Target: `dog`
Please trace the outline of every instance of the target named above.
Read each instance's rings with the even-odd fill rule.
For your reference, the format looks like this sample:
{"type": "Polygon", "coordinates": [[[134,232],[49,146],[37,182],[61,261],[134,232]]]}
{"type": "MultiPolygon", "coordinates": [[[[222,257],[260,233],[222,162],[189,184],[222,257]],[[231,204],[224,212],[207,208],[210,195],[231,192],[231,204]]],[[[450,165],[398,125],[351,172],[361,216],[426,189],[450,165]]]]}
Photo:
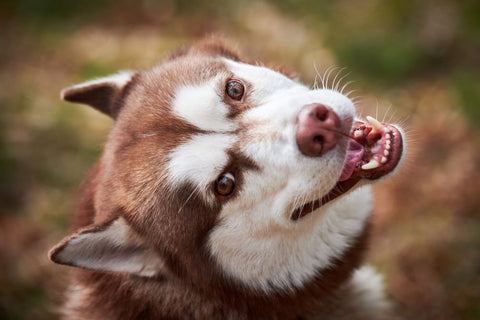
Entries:
{"type": "Polygon", "coordinates": [[[111,117],[115,121],[101,157],[88,173],[74,217],[73,232],[51,250],[48,255],[53,262],[74,267],[61,314],[68,319],[388,319],[391,307],[383,292],[381,277],[369,267],[361,267],[367,245],[372,198],[369,185],[395,171],[405,154],[404,135],[400,127],[380,122],[372,117],[362,120],[356,116],[354,103],[339,88],[309,88],[281,71],[248,62],[234,50],[218,40],[207,40],[177,51],[148,71],[128,71],[66,88],[60,95],[65,100],[89,105],[111,117]]]}

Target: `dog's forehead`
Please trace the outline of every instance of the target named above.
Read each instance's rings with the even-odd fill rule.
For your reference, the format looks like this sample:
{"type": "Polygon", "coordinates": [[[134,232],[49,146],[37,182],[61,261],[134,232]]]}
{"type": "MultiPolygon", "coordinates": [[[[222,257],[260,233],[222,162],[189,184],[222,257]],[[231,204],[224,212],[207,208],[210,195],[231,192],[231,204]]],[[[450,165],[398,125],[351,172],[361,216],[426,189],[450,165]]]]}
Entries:
{"type": "Polygon", "coordinates": [[[143,84],[146,91],[150,94],[155,94],[155,92],[165,95],[170,98],[174,96],[176,90],[184,86],[193,86],[203,84],[216,77],[227,77],[228,70],[223,60],[217,57],[205,56],[182,56],[171,60],[169,60],[143,73],[143,84]]]}
{"type": "MultiPolygon", "coordinates": [[[[226,104],[223,99],[225,84],[228,79],[234,79],[242,81],[246,87],[247,107],[253,107],[261,103],[271,95],[280,90],[290,87],[296,83],[292,80],[280,73],[263,66],[256,66],[223,58],[217,58],[213,60],[196,61],[193,67],[182,68],[184,71],[189,68],[189,72],[183,74],[181,81],[175,81],[170,85],[175,87],[173,94],[172,110],[176,115],[203,130],[216,131],[227,131],[236,129],[232,124],[232,119],[228,119],[228,115],[240,111],[235,109],[245,108],[245,105],[241,107],[226,104]]],[[[179,77],[175,74],[167,74],[168,77],[179,77]]]]}

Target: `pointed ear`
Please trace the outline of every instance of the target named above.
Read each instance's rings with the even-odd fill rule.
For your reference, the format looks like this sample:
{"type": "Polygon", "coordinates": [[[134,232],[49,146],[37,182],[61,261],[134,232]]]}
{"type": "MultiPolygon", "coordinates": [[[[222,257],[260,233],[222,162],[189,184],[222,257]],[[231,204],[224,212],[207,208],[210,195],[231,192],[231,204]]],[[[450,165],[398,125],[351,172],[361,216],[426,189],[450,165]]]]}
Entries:
{"type": "Polygon", "coordinates": [[[122,72],[106,77],[95,80],[89,81],[63,89],[61,92],[61,98],[67,101],[87,104],[115,119],[122,105],[125,96],[135,79],[136,72],[130,71],[122,71],[122,72]]]}
{"type": "Polygon", "coordinates": [[[67,237],[49,252],[49,258],[56,263],[79,267],[91,270],[118,272],[125,272],[148,277],[158,275],[164,268],[163,262],[159,255],[152,249],[148,247],[130,227],[124,218],[120,217],[102,225],[87,227],[72,235],[67,237]]]}

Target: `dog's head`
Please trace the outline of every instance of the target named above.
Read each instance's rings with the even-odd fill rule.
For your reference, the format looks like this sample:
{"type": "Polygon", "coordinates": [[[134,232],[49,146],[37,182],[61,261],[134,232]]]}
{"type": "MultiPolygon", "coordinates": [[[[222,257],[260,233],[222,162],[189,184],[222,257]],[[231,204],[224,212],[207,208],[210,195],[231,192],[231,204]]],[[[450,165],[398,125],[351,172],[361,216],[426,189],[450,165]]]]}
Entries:
{"type": "Polygon", "coordinates": [[[89,104],[116,120],[89,187],[92,223],[62,241],[50,254],[53,261],[94,270],[132,273],[149,277],[162,273],[198,285],[226,281],[263,291],[290,289],[300,287],[341,256],[363,230],[369,207],[369,194],[354,189],[366,182],[375,180],[393,171],[403,155],[402,134],[396,127],[381,123],[370,117],[366,123],[356,119],[354,103],[337,88],[310,89],[284,74],[262,66],[247,64],[233,51],[220,44],[204,43],[179,52],[151,70],[138,72],[125,72],[65,89],[61,94],[65,100],[89,104]]]}

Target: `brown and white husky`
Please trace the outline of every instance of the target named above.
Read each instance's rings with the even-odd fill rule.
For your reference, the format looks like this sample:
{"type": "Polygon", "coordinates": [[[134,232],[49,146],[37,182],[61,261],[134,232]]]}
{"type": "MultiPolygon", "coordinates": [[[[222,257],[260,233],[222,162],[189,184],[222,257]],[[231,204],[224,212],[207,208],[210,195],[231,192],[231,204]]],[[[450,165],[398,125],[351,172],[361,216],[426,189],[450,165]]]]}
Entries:
{"type": "Polygon", "coordinates": [[[64,100],[89,104],[115,120],[102,156],[87,176],[75,215],[75,231],[50,251],[50,259],[57,263],[75,266],[62,313],[66,319],[381,319],[389,317],[389,303],[384,299],[381,278],[370,268],[361,266],[369,231],[369,216],[372,208],[369,184],[394,171],[404,155],[403,133],[398,127],[380,122],[368,116],[366,122],[356,117],[354,103],[337,88],[312,89],[279,72],[263,66],[249,64],[231,49],[217,41],[206,41],[177,52],[160,64],[147,71],[125,71],[112,76],[69,87],[61,92],[64,100]]]}

